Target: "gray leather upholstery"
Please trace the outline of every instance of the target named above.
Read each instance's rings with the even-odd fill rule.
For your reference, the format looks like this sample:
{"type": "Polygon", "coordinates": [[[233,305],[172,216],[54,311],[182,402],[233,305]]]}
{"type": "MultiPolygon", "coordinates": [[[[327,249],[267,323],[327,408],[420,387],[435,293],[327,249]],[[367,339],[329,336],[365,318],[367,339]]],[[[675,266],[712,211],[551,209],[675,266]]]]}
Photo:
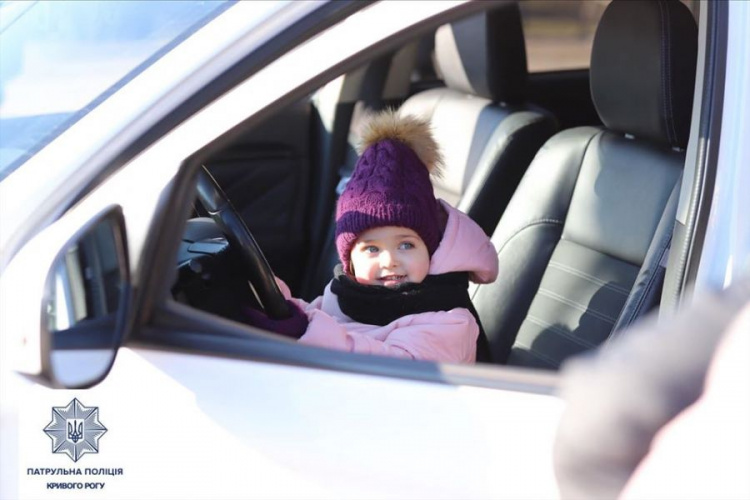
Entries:
{"type": "Polygon", "coordinates": [[[538,149],[557,129],[556,121],[551,115],[524,102],[527,75],[525,47],[519,10],[517,4],[509,4],[439,28],[435,37],[435,47],[438,69],[448,87],[428,90],[410,97],[400,108],[401,114],[410,114],[429,119],[436,139],[442,150],[445,161],[444,175],[434,181],[437,196],[460,208],[476,221],[489,235],[494,228],[525,170],[538,149]]]}
{"type": "Polygon", "coordinates": [[[460,92],[485,98],[494,102],[519,103],[524,101],[527,82],[527,64],[523,31],[518,5],[509,5],[440,27],[435,35],[435,52],[439,69],[447,86],[460,92]]]}
{"type": "Polygon", "coordinates": [[[633,0],[624,2],[615,1],[606,10],[598,27],[592,54],[590,79],[593,100],[604,125],[610,129],[629,133],[637,137],[666,143],[684,148],[687,143],[694,83],[697,48],[697,27],[689,10],[676,1],[633,0]]]}
{"type": "Polygon", "coordinates": [[[498,251],[500,276],[496,283],[474,287],[473,299],[488,336],[495,362],[554,369],[571,355],[599,346],[609,338],[628,302],[627,323],[642,313],[643,300],[628,303],[634,289],[650,286],[648,273],[659,263],[653,241],[658,228],[658,241],[671,233],[674,206],[667,203],[676,196],[675,187],[684,165],[684,151],[674,147],[675,130],[688,130],[691,102],[676,99],[686,93],[679,87],[694,80],[695,52],[692,67],[671,62],[669,58],[690,59],[683,51],[696,47],[694,40],[682,39],[696,36],[696,32],[681,27],[688,9],[676,2],[645,8],[640,1],[616,1],[608,7],[595,38],[591,71],[593,96],[607,96],[616,104],[613,108],[596,105],[604,123],[627,124],[628,130],[582,127],[560,132],[547,141],[532,162],[491,238],[498,251]],[[670,79],[644,74],[644,70],[609,74],[624,47],[646,45],[660,51],[665,63],[650,69],[658,72],[669,66],[673,72],[670,79]],[[674,96],[668,126],[672,133],[651,134],[652,118],[662,112],[664,102],[659,98],[639,98],[649,92],[659,96],[674,96]],[[633,95],[632,88],[643,83],[651,86],[633,95]],[[641,31],[642,24],[654,28],[641,31]]]}
{"type": "Polygon", "coordinates": [[[680,179],[677,180],[658,225],[643,263],[633,286],[616,324],[611,337],[630,326],[637,318],[660,301],[661,293],[661,287],[664,282],[668,254],[671,242],[679,195],[680,179]]]}

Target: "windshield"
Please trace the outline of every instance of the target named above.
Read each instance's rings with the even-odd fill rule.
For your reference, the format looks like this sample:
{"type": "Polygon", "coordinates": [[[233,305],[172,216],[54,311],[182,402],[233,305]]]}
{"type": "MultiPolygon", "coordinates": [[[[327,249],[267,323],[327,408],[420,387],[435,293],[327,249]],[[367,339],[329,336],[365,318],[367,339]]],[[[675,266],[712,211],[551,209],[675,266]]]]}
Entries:
{"type": "Polygon", "coordinates": [[[62,1],[14,2],[0,1],[0,181],[43,147],[191,34],[227,8],[232,2],[214,0],[200,1],[62,1]]]}

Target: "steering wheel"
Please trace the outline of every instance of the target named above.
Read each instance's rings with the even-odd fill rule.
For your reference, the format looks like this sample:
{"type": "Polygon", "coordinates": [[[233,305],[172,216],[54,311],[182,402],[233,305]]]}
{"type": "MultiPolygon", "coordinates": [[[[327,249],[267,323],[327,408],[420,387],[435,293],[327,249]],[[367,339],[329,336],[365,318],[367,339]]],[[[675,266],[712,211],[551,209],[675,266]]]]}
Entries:
{"type": "Polygon", "coordinates": [[[264,255],[250,231],[217,182],[203,165],[198,172],[197,185],[198,199],[227,238],[230,245],[239,251],[241,261],[245,272],[251,283],[267,315],[273,319],[285,319],[291,316],[291,310],[277,284],[273,273],[264,255]]]}

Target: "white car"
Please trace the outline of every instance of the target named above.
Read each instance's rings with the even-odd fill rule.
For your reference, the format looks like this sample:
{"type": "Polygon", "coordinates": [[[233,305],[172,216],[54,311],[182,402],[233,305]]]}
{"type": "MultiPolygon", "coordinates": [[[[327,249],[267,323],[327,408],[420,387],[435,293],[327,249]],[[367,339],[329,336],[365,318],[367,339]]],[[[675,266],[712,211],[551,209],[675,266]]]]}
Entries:
{"type": "Polygon", "coordinates": [[[596,348],[650,310],[666,315],[689,304],[694,293],[725,288],[750,268],[750,133],[749,4],[745,2],[582,2],[383,1],[379,2],[1,2],[0,11],[0,498],[551,498],[558,496],[551,456],[562,401],[556,395],[558,365],[574,354],[596,348]],[[471,289],[494,359],[471,366],[395,359],[305,346],[243,323],[238,308],[257,299],[270,315],[284,315],[273,272],[309,301],[330,278],[330,222],[338,184],[345,181],[352,163],[350,147],[362,109],[388,106],[430,117],[446,157],[447,172],[435,192],[466,211],[491,234],[501,262],[498,284],[471,289]],[[233,204],[226,204],[211,178],[219,183],[233,204]],[[655,16],[625,14],[633,6],[655,16]]]}

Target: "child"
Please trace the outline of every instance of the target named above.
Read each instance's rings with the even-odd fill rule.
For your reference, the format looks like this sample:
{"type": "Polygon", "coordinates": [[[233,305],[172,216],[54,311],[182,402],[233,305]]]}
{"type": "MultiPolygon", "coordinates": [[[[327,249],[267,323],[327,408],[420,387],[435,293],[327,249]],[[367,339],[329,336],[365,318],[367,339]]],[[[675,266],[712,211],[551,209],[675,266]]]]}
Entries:
{"type": "Polygon", "coordinates": [[[338,201],[336,219],[336,244],[341,262],[321,297],[308,304],[299,299],[292,299],[287,286],[280,282],[281,290],[294,306],[296,316],[288,320],[271,320],[256,311],[247,311],[250,323],[298,338],[302,343],[354,352],[447,362],[489,361],[489,348],[468,294],[468,279],[479,284],[496,280],[498,269],[497,252],[482,229],[467,216],[444,202],[435,199],[429,173],[438,174],[441,157],[427,123],[412,117],[400,117],[396,112],[387,111],[373,117],[363,135],[363,150],[350,180],[338,201]]]}

